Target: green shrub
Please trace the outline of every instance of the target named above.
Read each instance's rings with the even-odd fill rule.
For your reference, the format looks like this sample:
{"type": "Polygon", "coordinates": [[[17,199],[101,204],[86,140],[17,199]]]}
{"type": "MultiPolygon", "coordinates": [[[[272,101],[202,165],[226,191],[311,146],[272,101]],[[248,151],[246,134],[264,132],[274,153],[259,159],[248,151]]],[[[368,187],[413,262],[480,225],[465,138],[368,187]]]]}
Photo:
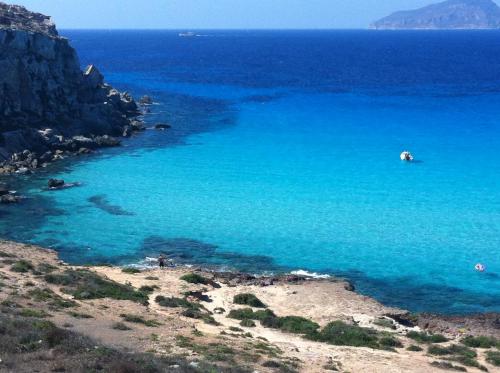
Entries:
{"type": "Polygon", "coordinates": [[[126,331],[131,330],[133,329],[127,326],[127,325],[122,322],[117,322],[112,325],[112,329],[123,331],[126,331]]]}
{"type": "Polygon", "coordinates": [[[467,372],[467,369],[463,367],[454,365],[448,362],[440,361],[435,361],[431,363],[430,364],[430,365],[439,369],[446,370],[450,370],[463,372],[467,372]]]}
{"type": "Polygon", "coordinates": [[[31,263],[31,262],[25,260],[21,260],[16,262],[11,266],[11,271],[20,273],[24,273],[29,272],[29,271],[34,269],[34,267],[31,263]]]}
{"type": "Polygon", "coordinates": [[[230,329],[228,330],[235,332],[243,332],[244,330],[240,328],[232,326],[228,328],[230,329]]]}
{"type": "Polygon", "coordinates": [[[123,274],[124,273],[131,274],[137,274],[142,272],[141,270],[133,267],[126,267],[122,269],[123,274]]]}
{"type": "Polygon", "coordinates": [[[219,324],[210,314],[202,312],[202,311],[198,309],[188,308],[181,312],[182,316],[190,318],[203,320],[206,324],[215,325],[219,325],[219,324]]]}
{"type": "Polygon", "coordinates": [[[268,309],[264,310],[260,310],[255,312],[250,308],[244,308],[242,309],[236,309],[230,311],[227,317],[239,320],[249,319],[252,320],[262,320],[269,317],[277,317],[272,311],[268,309]]]}
{"type": "Polygon", "coordinates": [[[47,282],[53,284],[61,285],[65,286],[64,291],[72,295],[77,299],[95,299],[108,298],[120,300],[129,300],[146,305],[148,304],[148,295],[142,292],[136,290],[130,285],[123,285],[118,283],[101,277],[93,272],[85,270],[68,270],[61,274],[48,274],[44,277],[47,282]]]}
{"type": "Polygon", "coordinates": [[[424,332],[409,331],[406,336],[418,342],[423,343],[438,343],[447,342],[448,340],[447,338],[442,335],[438,334],[428,334],[424,332]]]}
{"type": "Polygon", "coordinates": [[[379,339],[379,343],[381,347],[384,347],[388,349],[399,348],[403,347],[403,344],[396,338],[392,336],[386,336],[379,339]]]}
{"type": "Polygon", "coordinates": [[[185,308],[200,309],[201,307],[199,304],[187,301],[186,299],[181,298],[171,297],[157,296],[155,299],[156,303],[163,307],[172,308],[185,308]]]}
{"type": "Polygon", "coordinates": [[[155,320],[147,320],[142,317],[142,316],[130,314],[122,314],[120,315],[126,322],[137,323],[142,324],[149,327],[157,327],[161,325],[162,324],[155,320]]]}
{"type": "Polygon", "coordinates": [[[246,327],[255,327],[256,325],[254,321],[250,319],[243,319],[240,323],[241,326],[246,327]]]}
{"type": "Polygon", "coordinates": [[[23,309],[19,314],[24,317],[39,318],[45,318],[50,316],[49,314],[42,310],[28,309],[23,309]]]}
{"type": "Polygon", "coordinates": [[[15,256],[16,255],[11,254],[1,251],[0,252],[0,257],[5,258],[14,258],[15,256]]]}
{"type": "Polygon", "coordinates": [[[474,367],[479,368],[477,369],[485,370],[486,368],[479,364],[476,359],[477,353],[473,350],[465,346],[459,345],[452,345],[444,347],[433,345],[428,347],[428,352],[430,355],[445,356],[448,360],[455,361],[467,366],[474,367]]]}
{"type": "Polygon", "coordinates": [[[68,316],[69,315],[75,318],[80,319],[88,319],[95,318],[91,315],[90,315],[82,313],[72,312],[68,312],[68,316]]]}
{"type": "Polygon", "coordinates": [[[37,271],[41,273],[51,273],[58,269],[57,268],[57,267],[47,263],[42,263],[37,266],[37,271]]]}
{"type": "Polygon", "coordinates": [[[155,276],[149,276],[145,277],[145,280],[154,281],[160,280],[159,279],[159,278],[155,276]]]}
{"type": "Polygon", "coordinates": [[[159,287],[155,285],[153,286],[144,285],[139,288],[139,291],[145,293],[153,293],[155,289],[159,289],[159,287]]]}
{"type": "Polygon", "coordinates": [[[407,347],[407,350],[410,351],[419,352],[424,350],[419,346],[415,345],[410,345],[411,346],[407,347]]]}
{"type": "Polygon", "coordinates": [[[266,305],[261,301],[253,294],[249,293],[243,293],[234,296],[233,301],[235,304],[244,305],[257,308],[266,308],[266,305]]]}
{"type": "Polygon", "coordinates": [[[486,361],[495,366],[500,366],[500,352],[496,351],[488,351],[486,354],[486,361]]]}
{"type": "Polygon", "coordinates": [[[470,336],[468,336],[461,340],[461,343],[469,347],[476,348],[484,348],[488,349],[496,346],[500,346],[500,341],[495,338],[486,336],[480,336],[476,337],[470,336]]]}
{"type": "Polygon", "coordinates": [[[211,282],[208,279],[198,274],[194,273],[188,273],[190,274],[186,274],[180,277],[180,279],[186,282],[193,284],[202,284],[207,285],[211,282]]]}
{"type": "Polygon", "coordinates": [[[283,330],[281,331],[288,332],[298,334],[308,334],[313,333],[319,328],[318,324],[307,319],[302,317],[294,316],[288,316],[284,317],[280,317],[276,319],[278,319],[278,329],[283,330]]]}
{"type": "Polygon", "coordinates": [[[445,355],[457,355],[469,357],[473,358],[477,357],[477,353],[473,350],[467,347],[458,345],[451,345],[446,347],[436,346],[438,345],[433,345],[428,347],[428,353],[432,355],[444,356],[445,355]]]}
{"type": "Polygon", "coordinates": [[[325,326],[322,330],[318,332],[310,333],[306,338],[316,341],[328,343],[334,345],[348,346],[361,347],[380,348],[377,336],[377,332],[371,329],[363,328],[356,326],[347,324],[341,321],[334,321],[325,326]]]}

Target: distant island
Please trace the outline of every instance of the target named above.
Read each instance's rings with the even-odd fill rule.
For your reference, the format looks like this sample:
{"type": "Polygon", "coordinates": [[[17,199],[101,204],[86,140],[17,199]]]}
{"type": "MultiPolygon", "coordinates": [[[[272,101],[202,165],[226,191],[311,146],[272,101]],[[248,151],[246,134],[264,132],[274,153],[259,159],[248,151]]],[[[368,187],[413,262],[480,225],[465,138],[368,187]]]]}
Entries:
{"type": "Polygon", "coordinates": [[[419,9],[406,11],[399,11],[381,19],[373,23],[369,28],[382,30],[415,29],[500,29],[500,8],[493,0],[448,0],[443,2],[427,6],[419,9]]]}

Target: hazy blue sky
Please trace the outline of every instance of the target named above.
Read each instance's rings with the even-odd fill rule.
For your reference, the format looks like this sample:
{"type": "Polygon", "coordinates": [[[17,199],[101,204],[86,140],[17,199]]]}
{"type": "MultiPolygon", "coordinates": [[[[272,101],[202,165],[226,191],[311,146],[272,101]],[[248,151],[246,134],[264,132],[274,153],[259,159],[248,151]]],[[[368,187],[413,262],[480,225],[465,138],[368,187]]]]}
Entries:
{"type": "Polygon", "coordinates": [[[208,28],[365,28],[373,21],[394,11],[415,8],[435,2],[440,0],[140,0],[20,0],[10,1],[6,2],[23,5],[31,9],[53,16],[59,28],[166,28],[183,29],[208,28]]]}

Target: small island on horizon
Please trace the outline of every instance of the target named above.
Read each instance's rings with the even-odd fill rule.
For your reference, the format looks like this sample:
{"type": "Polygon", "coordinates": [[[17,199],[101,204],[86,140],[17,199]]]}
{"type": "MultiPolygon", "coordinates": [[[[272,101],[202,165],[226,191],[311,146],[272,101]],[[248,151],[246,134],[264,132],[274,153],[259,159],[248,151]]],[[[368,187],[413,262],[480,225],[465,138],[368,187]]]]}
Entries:
{"type": "Polygon", "coordinates": [[[443,2],[438,3],[414,10],[400,11],[396,12],[373,23],[369,28],[380,30],[453,30],[496,29],[500,29],[500,7],[492,0],[448,0],[443,2]]]}

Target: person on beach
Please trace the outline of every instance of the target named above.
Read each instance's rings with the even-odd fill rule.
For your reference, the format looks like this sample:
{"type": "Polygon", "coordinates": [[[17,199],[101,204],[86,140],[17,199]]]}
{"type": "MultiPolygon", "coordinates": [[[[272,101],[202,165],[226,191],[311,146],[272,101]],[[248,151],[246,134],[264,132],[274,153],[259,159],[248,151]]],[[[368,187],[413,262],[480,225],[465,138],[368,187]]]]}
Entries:
{"type": "Polygon", "coordinates": [[[165,262],[166,260],[164,256],[162,255],[160,255],[158,259],[159,266],[162,270],[165,266],[165,262]]]}

